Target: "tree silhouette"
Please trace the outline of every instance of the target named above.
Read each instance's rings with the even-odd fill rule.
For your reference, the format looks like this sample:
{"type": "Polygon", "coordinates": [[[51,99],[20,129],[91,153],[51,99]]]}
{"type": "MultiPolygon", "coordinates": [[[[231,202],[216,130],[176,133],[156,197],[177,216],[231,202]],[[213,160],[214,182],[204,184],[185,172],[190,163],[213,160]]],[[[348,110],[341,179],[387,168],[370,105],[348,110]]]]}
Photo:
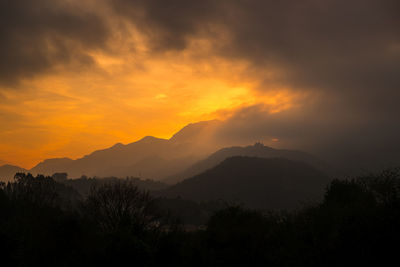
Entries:
{"type": "Polygon", "coordinates": [[[56,188],[56,183],[52,178],[39,175],[35,178],[32,174],[18,173],[14,177],[14,182],[10,182],[5,185],[4,190],[5,194],[9,197],[10,200],[15,201],[27,203],[31,204],[35,206],[55,206],[57,201],[58,194],[56,188]]]}
{"type": "Polygon", "coordinates": [[[160,217],[155,205],[155,202],[148,192],[140,190],[128,180],[120,180],[115,182],[92,187],[89,195],[86,201],[86,209],[90,215],[98,224],[104,232],[114,232],[122,230],[127,230],[133,232],[139,232],[158,229],[160,225],[160,217]]]}
{"type": "MultiPolygon", "coordinates": [[[[0,249],[3,253],[2,266],[85,266],[104,265],[119,266],[131,262],[138,266],[324,266],[386,266],[397,260],[398,247],[394,245],[400,241],[400,173],[397,169],[349,179],[332,181],[326,190],[323,201],[292,212],[269,212],[245,209],[239,206],[231,205],[214,213],[204,227],[189,231],[173,230],[169,220],[156,205],[167,199],[153,199],[148,192],[139,190],[132,179],[119,180],[113,179],[95,183],[87,197],[77,198],[77,205],[64,205],[63,201],[71,198],[73,190],[67,186],[71,181],[59,183],[50,177],[39,175],[34,177],[30,174],[16,174],[14,182],[0,184],[0,249]]],[[[181,210],[182,200],[175,199],[163,208],[176,206],[181,210]]],[[[189,209],[193,209],[194,213],[203,211],[190,203],[189,209]]]]}

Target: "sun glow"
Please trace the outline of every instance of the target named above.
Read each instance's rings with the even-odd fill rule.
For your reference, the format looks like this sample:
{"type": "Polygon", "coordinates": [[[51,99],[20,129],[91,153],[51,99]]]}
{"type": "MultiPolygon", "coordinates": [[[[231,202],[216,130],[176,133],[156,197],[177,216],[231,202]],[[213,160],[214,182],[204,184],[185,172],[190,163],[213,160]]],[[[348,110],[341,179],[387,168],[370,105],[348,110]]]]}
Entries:
{"type": "MultiPolygon", "coordinates": [[[[61,70],[24,81],[21,85],[22,90],[1,90],[0,121],[2,128],[0,132],[0,158],[21,166],[29,168],[46,158],[65,157],[78,158],[97,149],[106,148],[118,142],[129,143],[147,135],[168,138],[188,123],[211,119],[226,119],[237,110],[247,106],[263,105],[265,112],[274,113],[291,108],[299,97],[287,88],[266,88],[259,91],[258,81],[246,75],[247,62],[229,61],[216,57],[198,58],[198,51],[189,48],[183,53],[172,53],[150,56],[143,51],[134,57],[125,50],[126,55],[92,52],[97,67],[80,71],[61,70]]],[[[193,42],[193,46],[197,47],[199,42],[193,42]]],[[[202,45],[203,49],[207,49],[207,45],[202,45]]]]}

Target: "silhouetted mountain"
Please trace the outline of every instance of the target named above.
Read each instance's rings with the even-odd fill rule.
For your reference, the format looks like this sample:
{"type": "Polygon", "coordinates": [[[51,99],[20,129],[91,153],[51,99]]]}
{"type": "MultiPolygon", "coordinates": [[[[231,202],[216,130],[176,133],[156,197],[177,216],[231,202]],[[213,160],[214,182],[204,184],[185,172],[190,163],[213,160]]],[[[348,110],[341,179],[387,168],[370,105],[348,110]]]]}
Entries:
{"type": "Polygon", "coordinates": [[[125,145],[118,143],[111,147],[106,149],[96,151],[79,159],[73,160],[66,158],[45,160],[30,170],[34,174],[39,174],[50,175],[57,172],[67,172],[70,177],[80,177],[81,175],[94,176],[117,176],[121,177],[130,176],[137,176],[159,180],[174,174],[180,172],[216,149],[214,142],[210,141],[210,134],[214,128],[219,125],[219,121],[206,121],[187,125],[170,139],[163,139],[147,136],[136,142],[125,145]]]}
{"type": "Polygon", "coordinates": [[[244,157],[239,156],[229,158],[225,160],[217,166],[191,178],[185,180],[173,186],[161,193],[161,195],[169,197],[180,197],[198,201],[211,201],[215,200],[236,201],[252,208],[273,209],[289,209],[297,207],[303,202],[316,200],[321,198],[325,187],[329,183],[329,178],[323,173],[305,163],[276,158],[270,159],[251,157],[244,157]]]}
{"type": "Polygon", "coordinates": [[[31,173],[38,174],[44,174],[48,175],[53,173],[60,172],[59,170],[65,169],[69,169],[73,163],[75,161],[69,158],[54,158],[52,159],[47,159],[42,162],[41,162],[31,169],[30,170],[31,173]]]}
{"type": "MultiPolygon", "coordinates": [[[[246,147],[232,147],[219,150],[204,160],[198,162],[214,151],[230,144],[221,136],[217,134],[222,124],[219,120],[213,120],[189,124],[172,136],[170,140],[147,136],[138,141],[126,145],[118,143],[109,148],[97,151],[78,159],[62,158],[46,159],[28,171],[34,174],[52,175],[54,173],[68,173],[69,177],[91,176],[104,177],[122,177],[133,176],[173,183],[200,173],[215,166],[226,158],[239,155],[244,156],[254,156],[268,158],[276,157],[302,161],[315,166],[320,165],[317,159],[303,152],[273,149],[260,144],[246,147]]],[[[6,178],[11,178],[15,173],[6,178]]]]}
{"type": "Polygon", "coordinates": [[[193,143],[193,142],[204,145],[207,145],[207,143],[212,142],[214,138],[214,134],[217,129],[221,124],[221,121],[217,120],[212,120],[208,121],[203,121],[195,123],[191,123],[182,128],[180,131],[173,135],[170,139],[171,142],[180,143],[193,143]]]}
{"type": "Polygon", "coordinates": [[[185,179],[201,173],[217,165],[226,159],[230,157],[237,156],[241,156],[265,158],[284,158],[295,161],[299,161],[307,163],[316,168],[320,170],[326,169],[324,164],[319,160],[311,155],[301,151],[286,150],[276,149],[266,146],[260,143],[256,143],[255,145],[243,147],[237,146],[226,148],[221,149],[211,155],[205,159],[198,162],[193,165],[181,173],[173,175],[162,181],[167,183],[172,184],[179,182],[185,179]]]}
{"type": "Polygon", "coordinates": [[[5,164],[7,165],[0,166],[0,181],[8,181],[12,180],[15,174],[19,172],[27,172],[27,170],[16,166],[5,164]]]}

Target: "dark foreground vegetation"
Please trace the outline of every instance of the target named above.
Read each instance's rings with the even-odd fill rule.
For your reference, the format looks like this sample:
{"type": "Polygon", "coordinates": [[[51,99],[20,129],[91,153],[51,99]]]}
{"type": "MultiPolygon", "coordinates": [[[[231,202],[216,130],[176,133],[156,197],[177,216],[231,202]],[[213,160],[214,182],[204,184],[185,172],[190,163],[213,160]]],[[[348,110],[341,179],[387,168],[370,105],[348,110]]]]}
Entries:
{"type": "Polygon", "coordinates": [[[384,266],[397,261],[400,238],[400,173],[397,169],[374,175],[369,175],[353,179],[332,181],[327,188],[322,202],[294,212],[265,212],[245,209],[239,206],[231,205],[217,211],[211,216],[203,227],[190,230],[174,218],[147,192],[141,191],[129,180],[121,180],[103,183],[91,188],[85,197],[73,188],[50,177],[16,174],[14,182],[2,184],[0,192],[0,242],[1,266],[116,266],[121,265],[134,266],[384,266]]]}

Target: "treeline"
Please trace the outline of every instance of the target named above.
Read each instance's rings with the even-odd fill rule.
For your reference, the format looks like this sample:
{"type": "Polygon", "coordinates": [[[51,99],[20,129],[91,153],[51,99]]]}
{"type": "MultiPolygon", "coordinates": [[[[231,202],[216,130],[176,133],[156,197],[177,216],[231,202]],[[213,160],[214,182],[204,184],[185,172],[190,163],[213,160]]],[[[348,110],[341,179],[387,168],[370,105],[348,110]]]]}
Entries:
{"type": "MultiPolygon", "coordinates": [[[[80,178],[68,179],[68,173],[54,173],[51,177],[55,181],[66,185],[71,187],[77,191],[81,196],[86,197],[89,193],[91,188],[95,186],[99,186],[103,184],[109,183],[113,183],[117,181],[121,180],[121,178],[115,177],[87,177],[86,175],[82,175],[80,178]]],[[[136,186],[143,190],[149,191],[153,192],[163,190],[169,186],[161,182],[148,179],[144,180],[137,177],[126,177],[125,180],[129,180],[131,184],[136,186]]]]}
{"type": "Polygon", "coordinates": [[[246,209],[232,204],[213,213],[203,228],[189,231],[147,192],[139,190],[130,180],[119,180],[92,187],[85,198],[70,186],[57,182],[50,177],[17,174],[13,183],[1,184],[0,197],[0,246],[2,266],[116,266],[120,265],[143,266],[385,266],[397,261],[398,244],[400,240],[400,173],[397,169],[352,179],[332,181],[327,188],[322,202],[294,212],[266,212],[246,209]]]}

